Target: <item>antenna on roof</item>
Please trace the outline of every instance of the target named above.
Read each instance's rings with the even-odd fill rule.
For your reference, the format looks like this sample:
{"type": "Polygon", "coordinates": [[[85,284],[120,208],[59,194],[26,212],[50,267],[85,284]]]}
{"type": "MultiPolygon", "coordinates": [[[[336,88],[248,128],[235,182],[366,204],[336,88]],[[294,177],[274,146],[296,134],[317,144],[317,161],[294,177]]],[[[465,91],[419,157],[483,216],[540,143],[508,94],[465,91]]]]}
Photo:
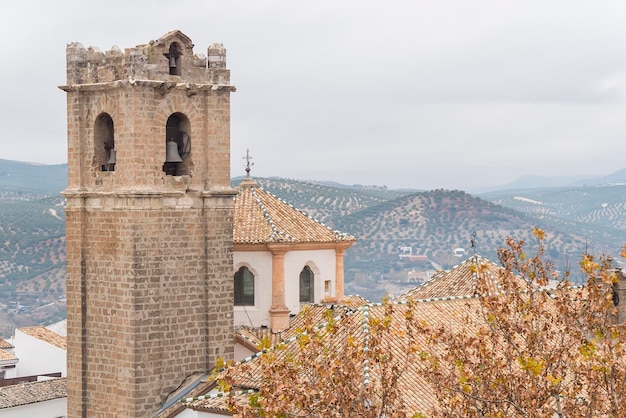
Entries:
{"type": "Polygon", "coordinates": [[[250,161],[254,158],[249,155],[249,149],[246,149],[246,156],[242,158],[246,160],[246,170],[245,168],[246,174],[246,178],[250,178],[250,172],[251,168],[249,168],[255,164],[250,161]]]}

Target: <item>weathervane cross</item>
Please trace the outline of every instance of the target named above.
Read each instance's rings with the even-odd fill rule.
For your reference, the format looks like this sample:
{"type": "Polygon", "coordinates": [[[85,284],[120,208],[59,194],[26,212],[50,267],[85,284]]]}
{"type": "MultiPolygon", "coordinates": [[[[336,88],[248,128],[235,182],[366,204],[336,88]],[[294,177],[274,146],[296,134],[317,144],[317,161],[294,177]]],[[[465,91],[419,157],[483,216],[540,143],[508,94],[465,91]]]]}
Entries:
{"type": "Polygon", "coordinates": [[[255,164],[250,161],[254,158],[249,155],[249,149],[246,149],[246,156],[242,158],[245,160],[246,160],[246,170],[245,168],[246,174],[246,178],[249,178],[250,176],[250,172],[251,168],[250,167],[255,164]]]}
{"type": "Polygon", "coordinates": [[[476,255],[476,237],[477,235],[475,231],[474,231],[471,236],[473,237],[470,239],[470,245],[473,250],[474,255],[476,255]]]}

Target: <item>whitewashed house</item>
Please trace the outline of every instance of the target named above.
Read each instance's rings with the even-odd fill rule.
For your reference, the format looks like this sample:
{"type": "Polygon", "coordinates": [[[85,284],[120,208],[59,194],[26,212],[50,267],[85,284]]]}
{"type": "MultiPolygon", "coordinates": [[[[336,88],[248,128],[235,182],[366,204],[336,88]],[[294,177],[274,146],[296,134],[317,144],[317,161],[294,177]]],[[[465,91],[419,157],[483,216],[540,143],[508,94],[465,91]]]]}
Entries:
{"type": "Polygon", "coordinates": [[[17,371],[16,377],[40,375],[55,373],[61,373],[61,377],[65,377],[67,372],[67,362],[66,358],[67,346],[66,338],[42,326],[16,328],[13,342],[15,355],[19,360],[16,367],[17,371]]]}
{"type": "Polygon", "coordinates": [[[11,342],[0,340],[0,366],[4,375],[0,382],[0,418],[11,418],[15,417],[26,418],[34,417],[41,418],[56,418],[65,417],[67,408],[66,363],[66,338],[42,326],[17,328],[11,342]]]}
{"type": "Polygon", "coordinates": [[[67,404],[67,390],[65,377],[47,380],[23,383],[16,384],[4,387],[0,387],[0,417],[5,418],[61,418],[66,416],[67,404]]]}
{"type": "Polygon", "coordinates": [[[8,341],[2,340],[0,338],[0,381],[6,379],[11,379],[17,377],[17,370],[16,366],[19,360],[14,354],[14,348],[13,344],[8,341]]]}

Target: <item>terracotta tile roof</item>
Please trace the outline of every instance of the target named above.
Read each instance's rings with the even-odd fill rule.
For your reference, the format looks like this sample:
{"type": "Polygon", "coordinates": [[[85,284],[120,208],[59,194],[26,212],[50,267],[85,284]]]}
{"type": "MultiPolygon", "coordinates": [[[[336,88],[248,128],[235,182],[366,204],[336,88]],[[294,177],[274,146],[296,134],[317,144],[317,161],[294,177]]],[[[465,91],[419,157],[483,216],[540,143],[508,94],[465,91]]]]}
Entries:
{"type": "Polygon", "coordinates": [[[16,384],[4,387],[0,387],[0,409],[4,409],[40,402],[67,397],[67,386],[65,377],[56,379],[46,380],[42,381],[16,384]]]}
{"type": "MultiPolygon", "coordinates": [[[[413,289],[390,303],[393,309],[392,320],[396,329],[403,329],[409,308],[415,317],[435,328],[444,325],[452,330],[471,327],[471,323],[480,323],[482,318],[476,317],[476,321],[466,321],[467,316],[478,315],[480,299],[475,291],[478,275],[482,274],[487,282],[487,288],[497,293],[503,270],[495,264],[479,256],[474,256],[450,270],[437,274],[431,282],[413,289]]],[[[384,318],[388,313],[386,305],[367,303],[363,298],[345,298],[357,306],[334,305],[332,315],[341,332],[331,336],[325,336],[326,346],[338,352],[344,347],[346,338],[366,344],[368,340],[369,320],[376,318],[384,318]]],[[[418,362],[410,362],[404,366],[404,371],[399,380],[403,401],[409,411],[427,413],[435,406],[437,401],[434,390],[421,376],[418,362]]],[[[291,328],[281,334],[281,339],[285,346],[278,356],[298,357],[299,353],[298,339],[303,327],[305,311],[320,330],[328,319],[328,305],[312,305],[291,320],[291,328]]],[[[261,369],[263,363],[257,360],[263,356],[264,352],[259,352],[233,365],[236,377],[235,390],[258,390],[263,383],[261,369]]],[[[193,410],[226,411],[224,397],[212,395],[189,398],[184,403],[193,410]]],[[[390,348],[394,353],[393,358],[400,358],[407,348],[408,340],[407,335],[397,334],[390,342],[390,348]]],[[[363,368],[363,383],[375,387],[380,378],[376,368],[363,368]]]]}
{"type": "Polygon", "coordinates": [[[295,243],[331,243],[355,241],[354,237],[344,233],[336,231],[317,221],[258,186],[254,180],[247,178],[238,187],[238,193],[235,198],[233,221],[233,239],[235,244],[295,243]]]}
{"type": "MultiPolygon", "coordinates": [[[[223,393],[216,393],[201,396],[198,401],[194,402],[190,407],[192,410],[219,414],[227,416],[232,416],[232,413],[228,410],[223,393]]],[[[236,403],[243,406],[249,403],[248,393],[247,391],[243,391],[233,394],[232,395],[236,403]]]]}
{"type": "Polygon", "coordinates": [[[336,317],[342,317],[347,314],[354,311],[354,308],[342,303],[338,303],[334,304],[309,304],[305,305],[298,315],[290,319],[290,328],[289,328],[281,333],[282,341],[286,341],[300,335],[307,321],[318,324],[322,324],[328,320],[329,316],[336,317]]]}
{"type": "Polygon", "coordinates": [[[281,334],[275,334],[268,328],[261,328],[241,327],[235,330],[235,341],[239,343],[251,351],[255,352],[259,350],[264,339],[268,339],[271,345],[275,345],[281,342],[282,338],[281,334]]]}
{"type": "MultiPolygon", "coordinates": [[[[480,299],[476,297],[449,297],[440,299],[418,300],[391,303],[393,308],[392,321],[398,329],[403,329],[407,312],[410,308],[416,317],[434,327],[444,325],[453,330],[459,331],[472,326],[463,320],[468,315],[478,315],[480,299]]],[[[380,304],[369,304],[346,312],[334,319],[339,322],[341,332],[331,338],[326,336],[326,346],[339,351],[345,344],[345,339],[349,337],[367,344],[369,319],[383,319],[389,314],[385,306],[380,304]]],[[[399,382],[402,394],[402,398],[410,417],[413,412],[429,413],[437,404],[435,390],[421,375],[418,362],[405,363],[399,382]]],[[[263,384],[261,370],[262,364],[259,360],[265,353],[260,352],[234,365],[236,378],[234,391],[237,403],[247,404],[246,390],[254,392],[263,384]]],[[[205,395],[216,386],[209,386],[207,381],[206,389],[202,395],[187,398],[182,402],[192,410],[229,414],[226,405],[226,394],[216,393],[205,395]]],[[[405,351],[409,338],[398,333],[390,342],[391,357],[400,358],[405,351]]],[[[362,384],[374,389],[381,377],[375,367],[364,367],[362,384]]],[[[286,341],[284,350],[279,353],[279,357],[299,356],[298,333],[286,341]]],[[[476,322],[480,323],[480,318],[476,317],[476,322]]],[[[323,322],[318,328],[323,328],[323,322]]]]}
{"type": "Polygon", "coordinates": [[[60,349],[67,350],[67,341],[66,337],[64,337],[42,326],[33,326],[29,327],[18,328],[21,332],[35,338],[48,343],[60,349]]]}
{"type": "MultiPolygon", "coordinates": [[[[260,348],[262,344],[262,340],[267,339],[271,345],[276,345],[289,339],[298,334],[304,325],[303,321],[305,317],[302,313],[290,319],[290,325],[288,329],[280,333],[274,333],[268,328],[255,328],[243,326],[235,330],[235,340],[254,352],[260,348]]],[[[307,320],[312,320],[316,323],[321,323],[325,321],[326,316],[331,308],[334,316],[341,315],[356,308],[369,304],[369,301],[359,296],[346,296],[342,301],[331,304],[308,304],[302,309],[307,311],[307,320]]]]}
{"type": "Polygon", "coordinates": [[[13,360],[17,360],[17,358],[12,354],[7,351],[0,349],[0,361],[13,360]]]}
{"type": "Polygon", "coordinates": [[[6,340],[2,339],[0,339],[0,349],[9,349],[14,348],[13,344],[6,340]]]}
{"type": "Polygon", "coordinates": [[[351,308],[357,308],[366,305],[370,303],[370,301],[360,296],[356,295],[347,295],[349,296],[345,296],[342,302],[344,304],[348,307],[351,308]]]}
{"type": "Polygon", "coordinates": [[[501,276],[506,273],[503,268],[485,258],[478,255],[474,255],[458,265],[454,266],[451,270],[439,271],[427,282],[410,290],[403,294],[395,298],[396,300],[412,299],[410,300],[437,298],[468,296],[474,296],[476,293],[476,288],[479,275],[483,277],[489,293],[493,294],[501,291],[500,284],[501,276]]]}
{"type": "MultiPolygon", "coordinates": [[[[468,326],[461,320],[470,311],[469,307],[478,304],[478,298],[461,297],[457,298],[451,297],[446,299],[422,301],[392,303],[393,310],[392,319],[399,330],[403,328],[408,309],[413,309],[413,313],[422,320],[433,326],[444,324],[454,327],[468,326]]],[[[367,344],[369,324],[370,319],[383,318],[388,314],[385,306],[380,304],[368,304],[355,309],[342,310],[335,319],[339,324],[341,331],[332,337],[326,336],[328,346],[340,350],[345,344],[345,339],[349,337],[367,344]]],[[[414,362],[404,365],[404,371],[400,378],[399,385],[403,394],[403,400],[408,410],[427,412],[437,403],[433,388],[421,377],[418,364],[414,362]]],[[[258,389],[262,384],[260,368],[263,364],[257,360],[265,354],[260,352],[235,365],[236,371],[236,390],[258,389]]],[[[212,395],[186,399],[186,404],[190,409],[208,411],[226,411],[225,398],[220,396],[212,395]]],[[[294,332],[290,339],[285,339],[285,349],[280,352],[278,356],[299,356],[298,332],[294,332]]],[[[390,348],[394,353],[393,358],[401,358],[408,342],[407,336],[396,335],[391,342],[390,348]]],[[[363,367],[363,383],[374,388],[379,377],[376,368],[367,368],[363,367]]],[[[319,328],[322,329],[324,321],[319,321],[319,328]]],[[[316,315],[315,311],[307,311],[316,315]]],[[[244,400],[246,395],[241,395],[244,400]]]]}

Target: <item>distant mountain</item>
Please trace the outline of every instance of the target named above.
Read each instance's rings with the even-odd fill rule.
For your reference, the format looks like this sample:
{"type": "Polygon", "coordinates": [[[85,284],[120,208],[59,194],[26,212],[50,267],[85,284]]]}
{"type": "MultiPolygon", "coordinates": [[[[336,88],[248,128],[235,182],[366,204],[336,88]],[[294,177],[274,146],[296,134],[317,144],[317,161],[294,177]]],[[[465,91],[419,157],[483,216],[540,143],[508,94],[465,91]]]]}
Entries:
{"type": "Polygon", "coordinates": [[[482,194],[481,197],[494,203],[532,216],[546,223],[557,226],[561,225],[570,231],[598,241],[602,241],[614,248],[626,243],[626,183],[622,185],[602,186],[579,186],[571,187],[505,190],[482,194]]]}
{"type": "MultiPolygon", "coordinates": [[[[288,179],[276,177],[254,179],[261,187],[295,207],[304,211],[318,221],[331,225],[344,216],[377,204],[409,194],[409,191],[401,191],[371,186],[360,187],[353,185],[343,185],[339,183],[319,182],[288,179]]],[[[242,178],[236,178],[231,181],[234,187],[241,182],[242,178]]]]}
{"type": "MultiPolygon", "coordinates": [[[[609,240],[607,228],[599,228],[600,232],[586,225],[576,222],[531,216],[473,196],[460,191],[437,190],[409,195],[371,207],[342,218],[337,227],[360,238],[349,257],[355,257],[355,262],[377,258],[398,257],[398,248],[411,247],[414,254],[427,255],[429,259],[446,268],[457,262],[454,256],[454,249],[461,247],[467,252],[475,251],[497,262],[497,249],[504,246],[507,236],[527,242],[531,251],[534,240],[531,234],[534,227],[540,227],[546,231],[547,256],[561,269],[567,268],[568,261],[577,260],[588,247],[593,253],[617,251],[622,243],[618,240],[619,232],[613,232],[609,240]]],[[[368,269],[376,270],[376,266],[369,262],[368,269]]],[[[403,267],[396,262],[393,267],[403,267]]]]}
{"type": "Polygon", "coordinates": [[[591,178],[583,176],[523,176],[511,183],[473,190],[472,193],[478,195],[491,192],[505,190],[533,189],[544,188],[562,187],[606,185],[619,184],[626,184],[626,168],[605,176],[591,178]]]}
{"type": "Polygon", "coordinates": [[[626,168],[624,168],[606,176],[595,178],[583,180],[581,184],[588,185],[607,185],[626,184],[626,168]]]}
{"type": "MultiPolygon", "coordinates": [[[[65,316],[65,305],[55,303],[65,295],[65,223],[64,200],[60,193],[67,185],[67,165],[41,165],[4,160],[0,160],[0,240],[3,244],[0,248],[0,324],[11,324],[19,326],[47,323],[61,319],[65,316]]],[[[10,335],[11,330],[0,327],[0,335],[10,335]]]]}
{"type": "MultiPolygon", "coordinates": [[[[583,252],[617,254],[622,244],[626,243],[626,186],[592,187],[528,188],[496,191],[477,196],[454,190],[393,190],[385,187],[273,178],[255,178],[261,187],[327,225],[356,236],[358,242],[345,253],[346,292],[359,294],[372,300],[378,300],[387,292],[397,292],[400,286],[409,286],[408,276],[430,270],[448,268],[460,261],[459,256],[468,255],[475,251],[497,262],[497,249],[503,246],[507,237],[534,242],[530,234],[534,226],[544,228],[547,236],[547,256],[561,269],[572,268],[583,252]]],[[[8,320],[17,323],[28,315],[29,320],[46,323],[58,320],[62,312],[55,310],[45,316],[44,309],[32,309],[62,298],[65,288],[64,200],[59,193],[66,187],[67,165],[48,166],[0,160],[0,239],[4,244],[0,252],[0,315],[12,315],[8,320]]],[[[231,183],[238,184],[242,178],[234,178],[231,183]]]]}
{"type": "MultiPolygon", "coordinates": [[[[376,196],[351,188],[323,186],[309,182],[276,178],[255,179],[262,187],[296,207],[332,227],[356,236],[358,242],[346,252],[346,290],[376,300],[389,290],[388,284],[400,280],[408,270],[435,268],[449,268],[460,260],[454,249],[462,248],[465,255],[475,251],[497,262],[497,249],[504,246],[507,237],[522,239],[531,244],[536,242],[530,233],[535,226],[544,228],[547,238],[547,256],[560,270],[571,269],[576,274],[576,262],[584,252],[617,254],[622,244],[626,243],[623,226],[626,221],[626,197],[621,189],[605,190],[598,188],[581,189],[554,195],[555,208],[550,215],[511,206],[509,202],[531,202],[532,198],[515,199],[516,194],[509,195],[509,191],[476,197],[461,191],[440,190],[412,193],[393,190],[378,191],[376,196]],[[588,206],[588,216],[582,215],[568,217],[568,213],[588,206]],[[598,201],[605,202],[606,214],[595,213],[589,205],[600,207],[598,201]]],[[[536,192],[555,189],[526,189],[536,192]]]]}
{"type": "Polygon", "coordinates": [[[61,191],[67,187],[67,164],[49,165],[21,162],[0,159],[0,193],[17,196],[32,195],[46,195],[50,196],[54,195],[58,196],[61,191]]]}
{"type": "Polygon", "coordinates": [[[502,190],[510,190],[536,188],[559,187],[570,186],[581,183],[584,177],[570,176],[523,176],[518,179],[510,183],[505,184],[482,189],[475,191],[475,194],[480,194],[493,191],[502,190]]]}

